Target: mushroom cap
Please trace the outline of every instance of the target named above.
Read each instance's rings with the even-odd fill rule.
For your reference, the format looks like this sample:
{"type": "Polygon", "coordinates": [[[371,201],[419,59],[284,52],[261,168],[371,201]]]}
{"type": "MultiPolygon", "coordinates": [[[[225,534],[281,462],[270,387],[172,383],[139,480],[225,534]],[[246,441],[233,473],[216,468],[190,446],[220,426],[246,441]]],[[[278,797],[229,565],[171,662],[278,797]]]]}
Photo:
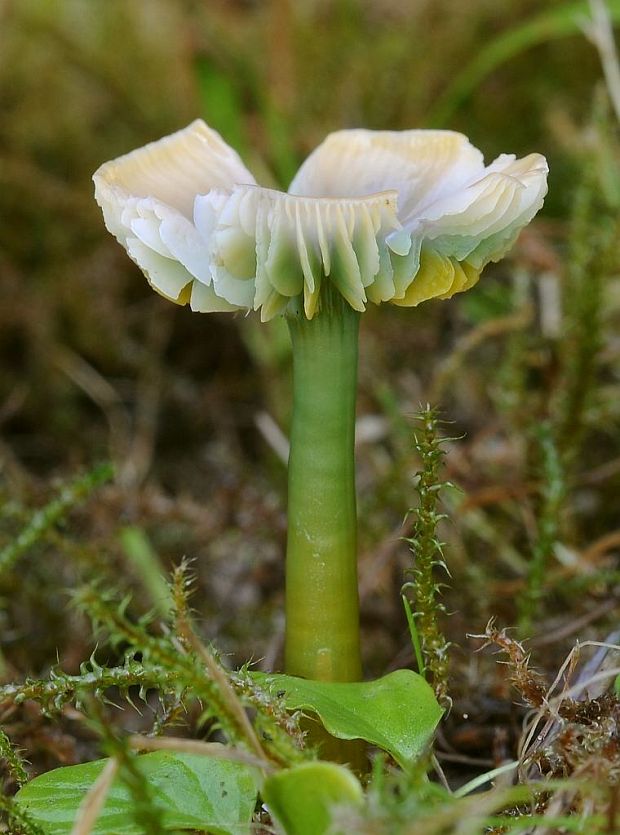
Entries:
{"type": "Polygon", "coordinates": [[[182,130],[101,166],[94,175],[95,197],[103,211],[105,223],[160,295],[198,311],[259,310],[263,321],[301,306],[309,319],[321,309],[321,282],[330,281],[355,310],[364,311],[368,302],[413,306],[433,297],[447,298],[474,285],[485,265],[506,255],[521,230],[541,208],[547,188],[547,163],[542,155],[502,155],[485,168],[482,155],[460,132],[430,130],[390,131],[344,130],[329,135],[304,162],[286,192],[260,187],[234,150],[200,119],[182,130]]]}

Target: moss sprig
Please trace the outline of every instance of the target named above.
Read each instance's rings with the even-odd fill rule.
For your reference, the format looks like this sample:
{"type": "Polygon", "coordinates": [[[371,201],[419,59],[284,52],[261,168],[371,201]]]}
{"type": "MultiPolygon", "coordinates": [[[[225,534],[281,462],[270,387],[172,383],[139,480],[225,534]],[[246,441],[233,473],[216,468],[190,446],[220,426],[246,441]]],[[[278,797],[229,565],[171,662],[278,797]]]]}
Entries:
{"type": "Polygon", "coordinates": [[[8,827],[7,831],[13,835],[47,835],[29,816],[11,797],[0,794],[0,820],[4,819],[8,827]]]}
{"type": "Polygon", "coordinates": [[[545,590],[545,576],[552,559],[556,544],[560,537],[562,511],[567,492],[567,487],[563,462],[552,425],[546,420],[537,428],[535,436],[538,464],[539,496],[537,518],[537,535],[532,547],[525,587],[518,602],[520,628],[524,634],[531,634],[534,623],[540,612],[545,590]]]}
{"type": "Polygon", "coordinates": [[[541,673],[531,667],[530,662],[530,655],[525,649],[522,643],[509,635],[506,629],[498,629],[493,618],[487,625],[483,635],[469,636],[485,640],[481,648],[488,646],[495,646],[506,655],[510,681],[529,707],[539,708],[544,704],[548,691],[548,684],[541,673]]]}
{"type": "Polygon", "coordinates": [[[567,265],[563,338],[560,344],[561,378],[553,413],[558,427],[559,447],[568,464],[578,458],[587,424],[587,411],[597,397],[597,369],[603,343],[606,288],[609,279],[618,268],[617,243],[619,231],[618,215],[620,184],[617,174],[615,129],[610,123],[607,101],[599,96],[594,103],[593,126],[596,142],[592,152],[582,162],[582,176],[575,191],[568,239],[570,243],[567,265]]]}
{"type": "Polygon", "coordinates": [[[20,786],[27,782],[28,776],[23,760],[19,753],[12,744],[9,738],[4,731],[0,727],[0,759],[4,760],[9,773],[12,779],[20,786]]]}
{"type": "Polygon", "coordinates": [[[81,665],[80,675],[70,675],[57,668],[52,668],[48,679],[28,679],[22,684],[7,684],[0,687],[0,702],[9,701],[19,704],[28,700],[36,701],[45,715],[51,716],[60,712],[68,704],[74,705],[79,709],[83,708],[86,699],[90,696],[103,699],[110,688],[117,688],[123,697],[130,701],[129,688],[139,688],[140,699],[145,700],[148,689],[157,689],[163,692],[170,692],[180,688],[179,679],[175,672],[158,666],[145,667],[142,663],[128,656],[123,666],[107,667],[99,665],[93,654],[90,661],[81,665]]]}
{"type": "Polygon", "coordinates": [[[184,559],[181,563],[173,568],[170,585],[170,595],[172,606],[170,614],[172,632],[184,646],[187,651],[189,644],[187,633],[188,625],[191,621],[192,615],[190,600],[194,590],[194,582],[195,578],[191,571],[190,561],[184,559]]]}
{"type": "Polygon", "coordinates": [[[256,682],[249,673],[248,665],[244,665],[240,670],[231,674],[231,678],[239,695],[256,710],[254,722],[261,738],[269,741],[269,746],[279,758],[282,763],[294,763],[310,757],[310,752],[305,749],[304,733],[300,727],[301,711],[289,712],[285,707],[281,698],[256,682]]]}
{"type": "Polygon", "coordinates": [[[235,712],[222,694],[219,684],[209,676],[194,654],[190,654],[171,636],[158,637],[150,633],[143,623],[133,623],[125,613],[127,601],[115,606],[113,595],[102,592],[92,585],[79,592],[78,605],[90,616],[97,631],[105,631],[114,646],[127,645],[141,652],[144,666],[154,666],[176,671],[180,682],[204,703],[203,721],[215,719],[228,738],[237,744],[248,744],[247,735],[235,712]]]}
{"type": "Polygon", "coordinates": [[[444,439],[439,434],[439,419],[437,410],[427,404],[416,416],[417,429],[414,435],[414,445],[422,464],[417,474],[417,481],[414,489],[417,495],[417,506],[410,510],[414,520],[411,536],[407,538],[413,559],[412,566],[405,572],[413,578],[402,586],[402,592],[405,599],[413,608],[410,621],[414,643],[419,641],[424,668],[430,675],[438,700],[445,705],[449,704],[448,687],[448,652],[449,644],[439,626],[439,615],[446,611],[439,599],[442,585],[436,579],[436,570],[440,569],[450,576],[444,557],[444,544],[439,538],[438,525],[445,516],[439,509],[440,493],[449,483],[441,479],[444,439]]]}
{"type": "MultiPolygon", "coordinates": [[[[304,757],[301,753],[304,746],[304,738],[299,726],[299,715],[287,712],[280,701],[255,682],[249,673],[248,665],[244,665],[238,672],[226,671],[234,692],[234,699],[239,698],[247,706],[251,707],[254,713],[254,723],[260,739],[267,740],[272,751],[282,763],[294,762],[304,757]]],[[[172,630],[181,644],[188,650],[198,647],[204,658],[205,648],[197,641],[192,625],[192,612],[189,601],[192,593],[194,580],[188,561],[185,560],[173,570],[171,583],[172,613],[172,630]]],[[[217,654],[211,649],[208,665],[217,678],[217,665],[219,660],[217,654]]]]}
{"type": "Polygon", "coordinates": [[[34,512],[19,534],[9,543],[0,550],[0,574],[9,571],[19,559],[23,555],[46,535],[49,530],[60,521],[73,509],[86,499],[93,491],[113,477],[114,471],[112,464],[108,463],[102,463],[65,485],[54,499],[43,507],[34,512]]]}
{"type": "Polygon", "coordinates": [[[174,629],[161,636],[153,635],[148,628],[148,621],[133,623],[126,614],[127,600],[115,604],[113,595],[92,586],[83,589],[78,596],[78,604],[91,618],[97,629],[102,632],[117,646],[129,647],[129,652],[140,653],[144,670],[168,671],[175,676],[167,682],[188,693],[186,697],[198,700],[202,707],[201,724],[211,722],[213,727],[219,728],[231,743],[241,745],[259,757],[271,760],[280,765],[285,765],[307,756],[298,746],[302,738],[289,735],[292,724],[283,722],[279,709],[271,704],[273,700],[256,685],[250,685],[245,675],[231,674],[224,666],[216,653],[202,644],[195,633],[189,615],[187,601],[189,579],[184,568],[176,573],[173,583],[173,596],[175,603],[174,629]],[[258,738],[248,717],[247,710],[254,711],[254,723],[259,730],[258,738]]]}

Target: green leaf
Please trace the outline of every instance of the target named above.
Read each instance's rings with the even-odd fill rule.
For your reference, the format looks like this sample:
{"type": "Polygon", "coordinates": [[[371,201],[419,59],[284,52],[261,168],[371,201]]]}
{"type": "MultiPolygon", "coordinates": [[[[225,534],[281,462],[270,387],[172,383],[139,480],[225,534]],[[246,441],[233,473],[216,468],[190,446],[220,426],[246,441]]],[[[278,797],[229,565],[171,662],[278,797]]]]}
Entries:
{"type": "MultiPolygon", "coordinates": [[[[161,810],[162,827],[167,830],[207,830],[215,835],[238,835],[248,831],[255,804],[257,791],[254,772],[244,765],[193,754],[160,751],[136,757],[136,765],[149,783],[156,808],[161,810]]],[[[99,760],[79,765],[56,769],[34,779],[18,792],[15,799],[28,815],[50,835],[69,835],[80,803],[101,773],[108,760],[99,760]]],[[[142,829],[134,822],[132,814],[133,800],[129,790],[118,778],[113,785],[91,835],[143,835],[142,829]]]]}
{"type": "Polygon", "coordinates": [[[363,798],[362,786],[352,773],[342,766],[325,762],[308,762],[287,770],[280,771],[266,780],[262,792],[262,797],[271,813],[288,835],[322,835],[328,831],[335,835],[337,831],[331,828],[331,808],[335,805],[361,805],[363,798]]]}
{"type": "Polygon", "coordinates": [[[302,709],[317,714],[328,732],[339,739],[363,739],[388,752],[403,768],[412,763],[428,742],[443,713],[430,686],[422,677],[410,670],[401,669],[374,681],[354,683],[318,682],[280,674],[252,673],[261,683],[271,686],[274,691],[283,691],[285,705],[289,710],[302,709]]]}
{"type": "MultiPolygon", "coordinates": [[[[503,32],[480,49],[473,60],[464,66],[454,82],[438,100],[429,116],[429,123],[435,127],[440,127],[448,123],[455,112],[484,80],[510,59],[537,45],[553,40],[582,33],[583,22],[592,19],[588,0],[580,0],[580,2],[560,4],[555,8],[539,13],[523,23],[503,32]]],[[[611,18],[614,23],[620,22],[620,0],[607,0],[607,6],[611,18]]]]}

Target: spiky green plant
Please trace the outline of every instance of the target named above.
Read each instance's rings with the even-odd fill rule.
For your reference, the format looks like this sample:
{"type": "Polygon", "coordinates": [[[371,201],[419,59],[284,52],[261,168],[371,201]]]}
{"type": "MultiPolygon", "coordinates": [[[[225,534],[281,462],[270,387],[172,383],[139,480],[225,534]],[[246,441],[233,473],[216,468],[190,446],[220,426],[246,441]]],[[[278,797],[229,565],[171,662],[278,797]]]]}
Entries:
{"type": "Polygon", "coordinates": [[[439,435],[440,420],[436,409],[427,404],[416,416],[416,429],[414,435],[414,445],[421,461],[421,467],[416,476],[415,491],[417,495],[417,504],[410,512],[413,517],[413,530],[407,539],[412,557],[412,566],[406,570],[413,579],[405,584],[402,590],[421,673],[428,672],[440,703],[448,703],[448,652],[449,644],[439,623],[439,616],[445,612],[445,606],[440,602],[441,584],[437,578],[437,568],[450,576],[444,557],[444,544],[440,538],[438,527],[442,519],[446,518],[439,508],[441,490],[450,485],[442,479],[442,463],[445,452],[441,445],[447,440],[439,435]]]}

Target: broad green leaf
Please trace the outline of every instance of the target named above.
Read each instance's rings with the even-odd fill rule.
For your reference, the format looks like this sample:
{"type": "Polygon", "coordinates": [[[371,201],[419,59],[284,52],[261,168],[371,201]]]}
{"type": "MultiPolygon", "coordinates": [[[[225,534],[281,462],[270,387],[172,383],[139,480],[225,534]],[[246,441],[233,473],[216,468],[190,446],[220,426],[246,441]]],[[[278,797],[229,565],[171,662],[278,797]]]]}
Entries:
{"type": "MultiPolygon", "coordinates": [[[[253,771],[244,765],[193,754],[160,751],[136,757],[136,764],[148,782],[155,806],[161,810],[162,827],[167,830],[207,830],[215,835],[241,835],[248,832],[257,794],[256,782],[253,771]]],[[[16,796],[16,801],[48,835],[69,835],[80,804],[108,761],[100,760],[79,765],[61,768],[42,774],[23,787],[16,796]]],[[[142,829],[135,824],[132,816],[133,800],[129,790],[118,778],[113,785],[91,835],[143,835],[142,829]]]]}
{"type": "Polygon", "coordinates": [[[363,795],[361,785],[351,772],[342,766],[325,762],[308,762],[290,769],[281,771],[270,777],[263,786],[262,797],[270,812],[288,835],[322,835],[328,831],[334,835],[338,832],[331,828],[331,808],[336,805],[358,805],[362,803],[363,795]]]}
{"type": "MultiPolygon", "coordinates": [[[[528,20],[501,33],[480,49],[472,61],[464,66],[454,82],[436,103],[429,117],[429,124],[435,127],[440,127],[448,123],[459,106],[464,103],[477,87],[500,66],[512,58],[537,45],[553,40],[582,33],[584,21],[591,19],[589,0],[581,0],[577,2],[560,4],[555,8],[539,13],[528,20]]],[[[607,0],[607,6],[611,18],[614,23],[620,22],[620,0],[607,0]]]]}
{"type": "Polygon", "coordinates": [[[429,740],[443,713],[430,686],[422,677],[410,670],[395,671],[375,681],[352,683],[318,682],[280,674],[253,674],[262,683],[272,687],[274,691],[283,691],[286,707],[291,710],[302,709],[317,714],[328,732],[339,739],[363,739],[390,753],[401,766],[406,767],[419,755],[429,740]]]}

